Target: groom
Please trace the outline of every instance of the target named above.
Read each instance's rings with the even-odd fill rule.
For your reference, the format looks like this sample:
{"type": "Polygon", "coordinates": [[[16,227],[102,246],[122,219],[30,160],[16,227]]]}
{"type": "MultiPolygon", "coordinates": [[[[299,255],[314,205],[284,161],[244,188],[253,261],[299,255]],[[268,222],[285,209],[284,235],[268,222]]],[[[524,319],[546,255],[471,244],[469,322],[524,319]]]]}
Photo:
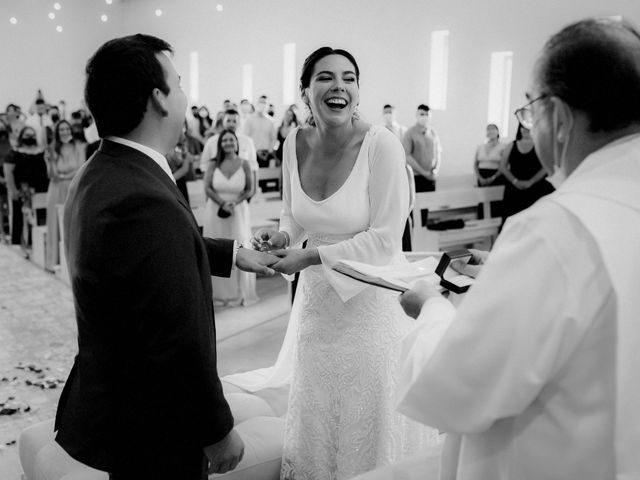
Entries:
{"type": "Polygon", "coordinates": [[[271,275],[275,257],[248,249],[237,248],[233,240],[202,238],[190,209],[175,184],[164,155],[175,147],[184,121],[187,103],[180,85],[180,79],[170,59],[171,46],[161,39],[140,34],[107,41],[88,62],[86,72],[85,100],[95,120],[102,142],[97,153],[85,164],[72,183],[64,213],[64,237],[77,318],[79,351],[61,396],[56,417],[57,442],[76,460],[110,473],[110,479],[203,479],[207,473],[223,473],[234,469],[243,456],[244,444],[233,427],[233,418],[223,393],[216,367],[216,343],[210,275],[229,276],[233,268],[271,275]]]}

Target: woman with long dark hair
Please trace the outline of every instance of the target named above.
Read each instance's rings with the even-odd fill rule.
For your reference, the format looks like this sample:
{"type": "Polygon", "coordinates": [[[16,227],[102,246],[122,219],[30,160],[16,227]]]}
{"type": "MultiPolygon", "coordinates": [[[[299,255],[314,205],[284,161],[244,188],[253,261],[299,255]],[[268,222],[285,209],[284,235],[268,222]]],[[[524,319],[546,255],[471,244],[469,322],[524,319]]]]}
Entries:
{"type": "Polygon", "coordinates": [[[86,160],[86,143],[74,138],[71,123],[66,120],[60,120],[54,127],[54,141],[45,153],[45,158],[50,181],[47,192],[47,234],[46,241],[45,270],[52,271],[59,262],[59,244],[60,238],[58,216],[58,205],[63,205],[66,199],[70,183],[77,172],[86,160]]]}
{"type": "Polygon", "coordinates": [[[519,124],[515,139],[504,152],[500,170],[506,180],[503,200],[502,204],[503,222],[509,217],[531,206],[540,198],[554,191],[553,186],[545,180],[547,175],[536,153],[530,131],[526,128],[519,124]]]}
{"type": "MultiPolygon", "coordinates": [[[[5,160],[4,169],[9,197],[11,202],[11,243],[27,247],[30,243],[30,238],[24,227],[23,206],[29,206],[33,193],[42,193],[47,191],[48,183],[47,167],[45,162],[43,150],[38,146],[36,130],[26,125],[20,131],[17,138],[17,144],[15,150],[11,151],[5,160]]],[[[39,223],[44,223],[44,215],[37,218],[39,223]]]]}
{"type": "MultiPolygon", "coordinates": [[[[311,54],[304,63],[300,84],[302,99],[310,110],[311,120],[308,125],[294,129],[283,144],[283,212],[280,219],[280,231],[260,230],[254,236],[254,245],[282,257],[272,268],[287,274],[301,272],[285,341],[275,366],[262,386],[273,386],[291,381],[285,433],[281,478],[298,480],[326,478],[346,479],[420,451],[430,430],[395,412],[395,368],[400,351],[400,340],[412,327],[412,322],[400,310],[395,293],[354,281],[332,270],[333,264],[342,259],[385,265],[402,264],[401,237],[409,211],[409,192],[403,147],[395,135],[382,126],[372,126],[360,120],[357,113],[359,98],[359,69],[353,56],[345,51],[324,47],[311,54]],[[304,239],[309,240],[306,249],[294,248],[304,239]]],[[[261,388],[234,376],[231,381],[248,389],[261,388]]]]}
{"type": "MultiPolygon", "coordinates": [[[[239,243],[249,246],[251,234],[249,209],[247,199],[251,196],[253,176],[248,162],[239,156],[239,144],[236,134],[231,130],[225,130],[218,136],[216,157],[210,162],[204,177],[205,193],[207,197],[204,217],[203,236],[214,238],[235,238],[239,243]]],[[[230,306],[250,305],[259,301],[256,292],[256,274],[236,270],[231,272],[230,278],[212,277],[214,304],[230,306]]]]}

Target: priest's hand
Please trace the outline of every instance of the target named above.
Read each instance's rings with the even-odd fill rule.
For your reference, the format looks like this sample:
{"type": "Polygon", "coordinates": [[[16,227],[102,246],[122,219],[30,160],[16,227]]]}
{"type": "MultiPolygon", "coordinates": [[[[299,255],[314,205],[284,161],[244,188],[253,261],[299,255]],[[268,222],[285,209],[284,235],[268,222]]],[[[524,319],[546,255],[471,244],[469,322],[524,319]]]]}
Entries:
{"type": "Polygon", "coordinates": [[[399,298],[400,304],[407,315],[415,319],[418,317],[425,302],[431,298],[443,297],[436,285],[428,281],[423,280],[415,283],[412,289],[402,293],[399,298]]]}
{"type": "Polygon", "coordinates": [[[463,274],[473,278],[476,278],[480,272],[482,266],[486,261],[490,252],[473,249],[468,249],[472,256],[467,262],[463,260],[454,260],[449,264],[454,270],[461,274],[463,274]]]}
{"type": "Polygon", "coordinates": [[[279,257],[266,253],[260,252],[246,248],[239,248],[236,257],[236,266],[240,269],[247,272],[260,273],[267,276],[271,276],[275,274],[274,268],[269,268],[281,260],[279,257]]]}

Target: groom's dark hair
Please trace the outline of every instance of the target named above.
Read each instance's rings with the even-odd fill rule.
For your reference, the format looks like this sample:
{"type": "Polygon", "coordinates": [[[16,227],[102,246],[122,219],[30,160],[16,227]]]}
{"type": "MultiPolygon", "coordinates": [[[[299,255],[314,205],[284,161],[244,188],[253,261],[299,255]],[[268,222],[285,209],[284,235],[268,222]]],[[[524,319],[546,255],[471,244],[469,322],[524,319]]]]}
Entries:
{"type": "Polygon", "coordinates": [[[170,90],[165,78],[165,71],[155,54],[172,51],[172,47],[165,41],[151,35],[137,34],[111,40],[102,45],[88,61],[86,68],[85,101],[95,121],[99,136],[103,138],[110,135],[124,135],[130,132],[140,124],[147,107],[148,100],[154,88],[160,89],[163,93],[168,94],[170,90]]]}

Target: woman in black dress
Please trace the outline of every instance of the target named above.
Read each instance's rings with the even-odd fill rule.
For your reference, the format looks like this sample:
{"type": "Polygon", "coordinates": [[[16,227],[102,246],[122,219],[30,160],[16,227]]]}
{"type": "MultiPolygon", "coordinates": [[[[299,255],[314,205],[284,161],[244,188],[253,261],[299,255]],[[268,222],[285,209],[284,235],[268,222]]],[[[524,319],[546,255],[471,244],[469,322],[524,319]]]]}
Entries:
{"type": "MultiPolygon", "coordinates": [[[[18,136],[16,149],[9,153],[4,166],[6,177],[7,187],[12,204],[12,218],[11,239],[13,244],[29,243],[28,239],[22,238],[23,228],[23,222],[22,205],[30,205],[32,193],[47,193],[49,182],[46,163],[44,157],[44,151],[37,145],[35,129],[29,126],[22,128],[18,136]]],[[[38,224],[44,224],[46,220],[46,211],[43,210],[38,219],[38,224]]]]}
{"type": "Polygon", "coordinates": [[[545,180],[546,174],[536,154],[529,130],[519,125],[515,141],[505,150],[500,169],[506,181],[502,205],[503,215],[503,223],[509,217],[531,206],[540,198],[554,191],[553,186],[545,180]]]}

